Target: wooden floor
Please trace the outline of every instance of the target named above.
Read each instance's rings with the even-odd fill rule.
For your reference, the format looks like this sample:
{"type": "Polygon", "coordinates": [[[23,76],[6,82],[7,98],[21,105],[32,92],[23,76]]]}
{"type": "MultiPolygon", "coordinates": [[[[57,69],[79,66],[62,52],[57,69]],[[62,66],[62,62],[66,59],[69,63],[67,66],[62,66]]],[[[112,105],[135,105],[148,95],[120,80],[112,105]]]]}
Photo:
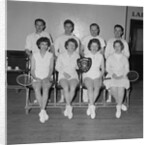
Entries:
{"type": "Polygon", "coordinates": [[[90,119],[86,114],[86,108],[74,108],[74,117],[70,120],[62,115],[63,109],[59,108],[52,108],[47,110],[50,118],[45,124],[41,124],[38,117],[39,109],[32,109],[29,115],[26,115],[24,110],[25,104],[25,91],[23,90],[19,93],[14,90],[8,90],[7,93],[7,143],[10,144],[41,143],[59,142],[72,141],[80,141],[97,140],[120,139],[139,138],[143,138],[143,82],[138,82],[135,84],[133,84],[133,89],[131,94],[130,107],[128,111],[123,113],[120,119],[115,118],[115,107],[98,108],[96,111],[97,115],[94,120],[90,119]]]}

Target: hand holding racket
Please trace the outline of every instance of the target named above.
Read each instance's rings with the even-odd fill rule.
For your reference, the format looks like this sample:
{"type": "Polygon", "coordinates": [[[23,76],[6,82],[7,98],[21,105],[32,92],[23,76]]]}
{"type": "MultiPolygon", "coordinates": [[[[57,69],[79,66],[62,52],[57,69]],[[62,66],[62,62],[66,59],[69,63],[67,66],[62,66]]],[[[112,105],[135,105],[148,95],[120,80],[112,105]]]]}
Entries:
{"type": "MultiPolygon", "coordinates": [[[[130,71],[127,75],[127,76],[129,80],[129,81],[134,82],[138,80],[139,79],[139,75],[137,71],[131,70],[133,71],[130,71]]],[[[108,77],[104,78],[104,80],[108,80],[112,78],[111,77],[108,77]]]]}
{"type": "MultiPolygon", "coordinates": [[[[35,79],[33,79],[33,77],[31,75],[27,74],[22,74],[18,76],[17,76],[16,80],[18,84],[25,87],[30,86],[31,86],[33,82],[35,79]]],[[[38,79],[35,81],[43,81],[39,79],[38,79]]],[[[48,80],[51,82],[53,82],[53,80],[48,80]]]]}
{"type": "Polygon", "coordinates": [[[18,84],[25,87],[28,86],[32,85],[33,81],[34,80],[32,76],[28,74],[22,74],[18,76],[17,76],[16,80],[18,84]]]}

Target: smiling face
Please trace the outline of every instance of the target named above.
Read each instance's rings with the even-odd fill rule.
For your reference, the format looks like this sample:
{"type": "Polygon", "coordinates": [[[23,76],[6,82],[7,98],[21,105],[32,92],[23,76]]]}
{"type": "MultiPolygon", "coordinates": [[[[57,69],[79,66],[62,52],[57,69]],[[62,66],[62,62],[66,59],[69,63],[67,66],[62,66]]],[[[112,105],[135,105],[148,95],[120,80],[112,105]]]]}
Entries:
{"type": "Polygon", "coordinates": [[[115,38],[121,38],[123,34],[123,32],[121,28],[119,27],[115,27],[114,30],[114,34],[115,38]]]}
{"type": "Polygon", "coordinates": [[[48,49],[48,42],[41,42],[39,45],[40,51],[42,52],[46,52],[48,49]]]}
{"type": "Polygon", "coordinates": [[[73,28],[72,24],[68,23],[66,23],[64,27],[65,31],[65,34],[70,35],[72,33],[73,29],[73,28]]]}
{"type": "Polygon", "coordinates": [[[44,30],[45,26],[42,21],[37,21],[35,25],[36,33],[40,33],[44,30]]]}
{"type": "Polygon", "coordinates": [[[94,26],[91,26],[90,31],[91,35],[94,37],[96,37],[98,35],[99,31],[96,25],[92,25],[94,26]]]}
{"type": "Polygon", "coordinates": [[[123,48],[122,49],[122,45],[118,42],[117,41],[114,45],[115,52],[118,54],[120,54],[121,53],[123,48]]]}
{"type": "Polygon", "coordinates": [[[69,54],[73,54],[73,53],[76,49],[75,43],[74,43],[70,41],[69,41],[67,46],[67,50],[69,54]]]}
{"type": "Polygon", "coordinates": [[[96,54],[98,52],[99,48],[98,44],[95,42],[93,42],[90,47],[91,52],[92,54],[96,54]]]}

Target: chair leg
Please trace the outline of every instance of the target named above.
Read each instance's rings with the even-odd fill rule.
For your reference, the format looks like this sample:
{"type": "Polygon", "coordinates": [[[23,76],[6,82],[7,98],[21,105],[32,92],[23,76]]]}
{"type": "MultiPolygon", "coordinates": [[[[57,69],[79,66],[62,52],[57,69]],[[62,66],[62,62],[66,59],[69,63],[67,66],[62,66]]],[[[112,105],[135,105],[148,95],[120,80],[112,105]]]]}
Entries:
{"type": "Polygon", "coordinates": [[[56,93],[57,89],[56,91],[56,86],[54,86],[54,107],[56,107],[57,101],[56,103],[57,99],[57,91],[56,93]]]}
{"type": "Polygon", "coordinates": [[[30,93],[30,89],[28,88],[26,88],[26,105],[25,106],[26,114],[28,114],[30,109],[31,109],[30,106],[29,101],[30,93]]]}
{"type": "Polygon", "coordinates": [[[106,89],[104,87],[103,92],[103,105],[105,108],[106,104],[106,89]]]}
{"type": "Polygon", "coordinates": [[[126,99],[125,97],[126,101],[127,108],[129,108],[130,103],[129,105],[130,101],[130,93],[131,89],[129,88],[130,89],[126,90],[126,97],[125,95],[126,99]]]}

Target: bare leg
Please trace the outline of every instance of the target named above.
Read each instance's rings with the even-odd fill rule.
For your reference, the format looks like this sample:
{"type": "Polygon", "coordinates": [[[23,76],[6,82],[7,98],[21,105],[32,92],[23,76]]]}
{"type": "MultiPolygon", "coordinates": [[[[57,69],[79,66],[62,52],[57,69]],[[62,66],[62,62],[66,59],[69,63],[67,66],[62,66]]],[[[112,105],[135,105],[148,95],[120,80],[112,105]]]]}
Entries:
{"type": "Polygon", "coordinates": [[[118,103],[117,101],[118,105],[122,105],[123,100],[124,96],[125,90],[123,87],[119,87],[118,90],[118,103]]]}
{"type": "Polygon", "coordinates": [[[69,90],[69,84],[68,80],[64,79],[61,79],[60,82],[61,87],[63,88],[64,96],[66,100],[67,105],[70,105],[69,90]]]}
{"type": "Polygon", "coordinates": [[[61,92],[61,97],[59,101],[60,103],[64,102],[64,93],[62,89],[61,92]]]}
{"type": "Polygon", "coordinates": [[[42,105],[42,99],[41,90],[42,84],[41,83],[43,82],[39,81],[36,81],[35,83],[34,81],[32,85],[35,92],[35,95],[38,102],[40,106],[41,109],[42,105]]]}
{"type": "Polygon", "coordinates": [[[69,83],[70,85],[70,104],[75,94],[75,91],[78,84],[78,80],[76,79],[72,79],[72,81],[71,79],[69,83]]]}
{"type": "Polygon", "coordinates": [[[51,84],[49,80],[43,80],[42,83],[43,91],[42,104],[42,109],[45,109],[47,103],[49,90],[52,84],[51,84]]]}
{"type": "Polygon", "coordinates": [[[100,90],[100,89],[102,85],[102,80],[98,78],[99,79],[95,79],[94,82],[94,103],[97,98],[100,90]]]}
{"type": "Polygon", "coordinates": [[[110,93],[115,99],[118,104],[118,88],[116,87],[111,87],[110,89],[110,93]]]}
{"type": "Polygon", "coordinates": [[[93,90],[94,85],[93,80],[89,78],[85,78],[84,82],[86,87],[87,87],[88,96],[90,105],[93,105],[94,101],[94,88],[93,90]]]}
{"type": "Polygon", "coordinates": [[[117,103],[116,110],[116,118],[120,118],[121,116],[121,107],[124,94],[124,88],[112,87],[111,89],[111,93],[115,99],[117,103]]]}

